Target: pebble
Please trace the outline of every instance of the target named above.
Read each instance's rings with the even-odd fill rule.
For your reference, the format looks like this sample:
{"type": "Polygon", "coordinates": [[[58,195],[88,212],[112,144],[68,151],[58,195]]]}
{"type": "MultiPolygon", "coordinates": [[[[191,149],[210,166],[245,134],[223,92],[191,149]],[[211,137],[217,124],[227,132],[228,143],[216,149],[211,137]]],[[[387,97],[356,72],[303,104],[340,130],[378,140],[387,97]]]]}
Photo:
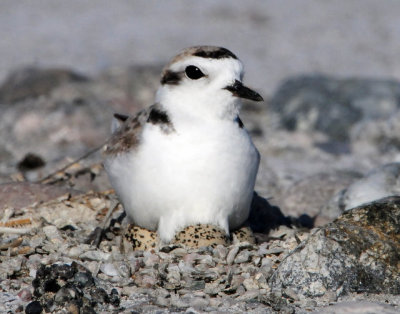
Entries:
{"type": "Polygon", "coordinates": [[[256,290],[260,287],[259,286],[257,282],[252,278],[247,278],[243,280],[243,285],[247,291],[256,290]]]}
{"type": "Polygon", "coordinates": [[[247,263],[250,259],[250,252],[247,250],[243,250],[235,257],[234,262],[234,263],[238,264],[239,263],[247,263]]]}
{"type": "Polygon", "coordinates": [[[117,269],[114,264],[110,263],[105,263],[101,265],[100,268],[101,271],[108,276],[119,276],[119,273],[117,269]]]}
{"type": "Polygon", "coordinates": [[[23,301],[26,302],[31,300],[32,298],[32,294],[30,290],[30,289],[25,288],[23,289],[18,293],[18,297],[23,301]]]}
{"type": "Polygon", "coordinates": [[[202,309],[208,306],[210,301],[204,298],[198,297],[191,297],[190,300],[190,306],[196,309],[202,309]]]}
{"type": "Polygon", "coordinates": [[[246,292],[240,295],[236,298],[236,300],[243,301],[249,301],[255,299],[257,299],[259,295],[259,293],[258,289],[256,289],[254,290],[246,291],[246,292]]]}
{"type": "Polygon", "coordinates": [[[25,313],[28,314],[38,314],[42,313],[43,309],[43,308],[40,303],[41,302],[35,301],[33,301],[27,305],[25,309],[25,313]]]}
{"type": "Polygon", "coordinates": [[[157,296],[155,302],[155,304],[163,307],[168,307],[170,304],[170,300],[166,298],[161,296],[157,296]]]}
{"type": "Polygon", "coordinates": [[[226,261],[228,265],[232,265],[233,262],[236,256],[239,251],[239,247],[238,246],[234,246],[229,252],[227,255],[226,260],[226,261]]]}
{"type": "Polygon", "coordinates": [[[219,259],[219,260],[223,260],[226,259],[227,253],[228,255],[228,251],[227,247],[220,244],[213,249],[213,256],[219,259]]]}
{"type": "Polygon", "coordinates": [[[97,251],[91,250],[93,251],[88,251],[83,253],[80,255],[80,259],[85,260],[100,261],[105,262],[109,260],[111,256],[111,254],[96,250],[97,251]]]}
{"type": "Polygon", "coordinates": [[[56,245],[59,245],[64,242],[59,232],[57,227],[52,225],[47,226],[43,227],[43,231],[45,234],[47,239],[56,245]]]}

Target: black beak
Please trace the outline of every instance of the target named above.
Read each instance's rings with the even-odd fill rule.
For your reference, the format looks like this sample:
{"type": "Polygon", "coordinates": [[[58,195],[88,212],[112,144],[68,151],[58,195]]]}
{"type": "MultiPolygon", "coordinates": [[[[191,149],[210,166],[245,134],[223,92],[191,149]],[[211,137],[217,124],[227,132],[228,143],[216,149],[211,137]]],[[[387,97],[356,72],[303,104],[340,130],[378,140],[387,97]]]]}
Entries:
{"type": "Polygon", "coordinates": [[[243,85],[240,81],[236,80],[235,80],[234,84],[229,86],[225,87],[225,89],[231,92],[234,96],[255,101],[263,101],[263,99],[261,95],[247,87],[243,85]]]}

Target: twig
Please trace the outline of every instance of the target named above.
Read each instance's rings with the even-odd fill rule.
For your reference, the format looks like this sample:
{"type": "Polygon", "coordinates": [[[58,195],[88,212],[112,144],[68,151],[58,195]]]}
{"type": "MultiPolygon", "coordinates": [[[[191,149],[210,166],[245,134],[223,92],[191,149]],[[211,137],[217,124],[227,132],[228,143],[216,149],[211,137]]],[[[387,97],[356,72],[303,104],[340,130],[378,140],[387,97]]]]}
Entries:
{"type": "Polygon", "coordinates": [[[64,171],[78,162],[86,158],[99,150],[104,146],[106,142],[104,142],[99,146],[89,151],[77,159],[69,163],[63,167],[51,173],[45,177],[41,179],[36,181],[35,183],[42,183],[47,180],[49,179],[58,173],[64,171]]]}
{"type": "Polygon", "coordinates": [[[18,234],[26,234],[32,231],[34,229],[32,228],[18,228],[4,227],[0,227],[0,233],[18,234]]]}
{"type": "Polygon", "coordinates": [[[107,223],[112,214],[119,204],[119,202],[115,200],[115,203],[111,204],[106,215],[103,220],[100,226],[95,228],[95,230],[91,233],[86,241],[86,243],[91,244],[97,247],[100,245],[103,236],[106,229],[107,223]]]}

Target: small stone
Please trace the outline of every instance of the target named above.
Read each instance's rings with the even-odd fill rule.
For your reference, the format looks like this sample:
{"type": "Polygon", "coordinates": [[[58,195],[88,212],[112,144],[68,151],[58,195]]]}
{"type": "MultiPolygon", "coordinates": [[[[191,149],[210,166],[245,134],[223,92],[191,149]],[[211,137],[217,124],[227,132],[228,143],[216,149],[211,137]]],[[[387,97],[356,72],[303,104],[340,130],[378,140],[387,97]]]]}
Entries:
{"type": "Polygon", "coordinates": [[[259,266],[259,265],[261,261],[261,257],[255,256],[254,256],[252,260],[252,261],[255,266],[259,266]]]}
{"type": "Polygon", "coordinates": [[[119,274],[120,275],[125,278],[127,278],[131,276],[130,267],[126,262],[115,262],[114,265],[117,269],[119,274]]]}
{"type": "Polygon", "coordinates": [[[71,247],[68,252],[67,255],[68,256],[72,258],[77,258],[81,256],[81,255],[84,251],[84,249],[78,246],[74,246],[76,247],[71,247]]]}
{"type": "Polygon", "coordinates": [[[161,296],[157,296],[155,302],[155,304],[160,306],[167,307],[170,305],[170,300],[166,298],[161,296]]]}
{"type": "Polygon", "coordinates": [[[78,286],[79,287],[85,287],[90,286],[94,284],[94,280],[92,276],[89,272],[77,272],[74,277],[74,281],[78,286]]]}
{"type": "Polygon", "coordinates": [[[43,231],[45,234],[48,240],[57,245],[58,245],[64,242],[59,232],[57,227],[52,225],[47,226],[43,227],[43,231]]]}
{"type": "Polygon", "coordinates": [[[247,250],[243,250],[235,257],[234,262],[234,263],[238,264],[241,263],[245,263],[249,261],[250,259],[250,252],[247,250]]]}
{"type": "Polygon", "coordinates": [[[209,295],[214,296],[216,296],[221,290],[220,285],[218,283],[212,282],[210,283],[206,283],[205,285],[204,292],[209,295]]]}
{"type": "Polygon", "coordinates": [[[189,289],[194,290],[202,290],[204,289],[206,284],[204,280],[193,280],[190,285],[189,289]]]}
{"type": "Polygon", "coordinates": [[[109,298],[109,303],[116,307],[119,306],[120,302],[120,298],[119,297],[118,292],[114,287],[111,291],[109,298]]]}
{"type": "Polygon", "coordinates": [[[234,246],[229,252],[227,255],[226,260],[228,265],[232,265],[233,262],[236,256],[239,251],[239,247],[238,246],[234,246]]]}
{"type": "Polygon", "coordinates": [[[271,255],[273,254],[278,255],[283,252],[286,251],[282,248],[273,248],[265,250],[265,254],[267,255],[271,255]]]}
{"type": "Polygon", "coordinates": [[[261,289],[267,290],[271,289],[270,288],[267,282],[265,275],[262,273],[257,273],[254,277],[255,280],[257,281],[258,285],[261,289]]]}
{"type": "Polygon", "coordinates": [[[152,267],[160,262],[160,258],[155,254],[150,253],[152,252],[146,251],[145,251],[143,255],[144,255],[144,259],[143,260],[146,267],[152,267]]]}
{"type": "Polygon", "coordinates": [[[76,293],[73,289],[69,289],[65,287],[61,287],[57,292],[54,297],[54,302],[57,304],[64,304],[64,303],[76,298],[76,293]]]}
{"type": "Polygon", "coordinates": [[[178,285],[180,285],[181,276],[180,275],[179,267],[176,265],[169,265],[168,267],[168,271],[167,278],[166,278],[168,282],[169,283],[175,286],[178,285]]]}
{"type": "Polygon", "coordinates": [[[206,299],[199,297],[193,297],[195,298],[190,298],[190,306],[196,309],[202,309],[209,305],[209,301],[206,299]]]}
{"type": "Polygon", "coordinates": [[[92,296],[92,302],[94,301],[97,303],[103,304],[104,303],[109,303],[109,298],[107,293],[104,289],[100,288],[95,288],[90,291],[91,298],[92,296]]]}
{"type": "Polygon", "coordinates": [[[238,288],[243,282],[246,279],[243,276],[239,275],[233,275],[232,278],[231,282],[229,283],[229,287],[226,289],[224,289],[228,292],[235,292],[238,288]]]}
{"type": "Polygon", "coordinates": [[[199,255],[198,259],[199,261],[199,263],[208,265],[209,266],[213,267],[215,266],[215,262],[214,264],[212,257],[209,255],[199,255]]]}
{"type": "Polygon", "coordinates": [[[222,303],[221,299],[219,298],[210,298],[209,303],[210,306],[214,308],[218,308],[222,303]]]}
{"type": "Polygon", "coordinates": [[[283,292],[283,296],[288,297],[293,300],[296,301],[300,300],[299,299],[299,297],[297,293],[292,289],[288,287],[289,288],[286,288],[283,292]]]}
{"type": "Polygon", "coordinates": [[[114,264],[110,263],[105,263],[100,266],[100,270],[105,274],[112,277],[115,276],[119,276],[119,273],[114,264]]]}
{"type": "Polygon", "coordinates": [[[69,314],[78,314],[80,313],[78,305],[74,303],[70,303],[66,308],[67,308],[69,314]]]}
{"type": "Polygon", "coordinates": [[[142,275],[144,276],[137,276],[135,280],[135,282],[138,286],[147,288],[151,288],[155,286],[156,282],[157,282],[155,278],[151,276],[147,275],[142,275]]]}
{"type": "Polygon", "coordinates": [[[266,257],[264,258],[263,258],[261,262],[261,266],[260,269],[263,274],[268,278],[272,275],[273,269],[272,270],[273,263],[271,259],[266,257]]]}
{"type": "Polygon", "coordinates": [[[86,260],[99,261],[105,262],[109,260],[111,256],[111,254],[96,250],[97,251],[88,251],[83,253],[80,257],[82,260],[86,260]]]}
{"type": "Polygon", "coordinates": [[[26,302],[31,300],[32,298],[32,294],[30,290],[26,288],[22,289],[18,294],[18,296],[22,301],[26,302]]]}
{"type": "Polygon", "coordinates": [[[213,256],[221,260],[224,260],[226,258],[228,251],[226,247],[227,246],[221,245],[217,245],[213,250],[213,256]]]}
{"type": "Polygon", "coordinates": [[[43,309],[43,308],[39,301],[34,301],[30,303],[26,306],[25,313],[28,314],[38,314],[42,313],[43,309]]]}
{"type": "Polygon", "coordinates": [[[199,254],[195,253],[191,253],[187,254],[183,256],[183,261],[186,263],[184,264],[188,264],[192,265],[195,261],[199,259],[199,254]]]}
{"type": "Polygon", "coordinates": [[[259,295],[259,291],[257,290],[249,290],[251,291],[247,291],[243,294],[239,295],[236,299],[236,300],[241,301],[248,301],[252,300],[257,299],[259,295]]]}
{"type": "Polygon", "coordinates": [[[170,252],[170,254],[174,254],[173,255],[181,257],[186,255],[187,254],[187,250],[185,248],[181,248],[179,247],[175,249],[170,252]]]}
{"type": "Polygon", "coordinates": [[[259,288],[259,287],[257,283],[254,279],[250,278],[248,278],[244,280],[242,284],[243,284],[243,285],[247,291],[256,290],[259,288]]]}
{"type": "Polygon", "coordinates": [[[178,308],[188,308],[190,305],[190,299],[186,298],[179,297],[177,294],[171,294],[171,298],[170,300],[171,306],[174,306],[178,308]]]}
{"type": "Polygon", "coordinates": [[[71,265],[64,264],[62,265],[58,265],[56,269],[57,274],[61,279],[66,280],[72,278],[77,271],[77,265],[76,263],[72,263],[71,265]]]}

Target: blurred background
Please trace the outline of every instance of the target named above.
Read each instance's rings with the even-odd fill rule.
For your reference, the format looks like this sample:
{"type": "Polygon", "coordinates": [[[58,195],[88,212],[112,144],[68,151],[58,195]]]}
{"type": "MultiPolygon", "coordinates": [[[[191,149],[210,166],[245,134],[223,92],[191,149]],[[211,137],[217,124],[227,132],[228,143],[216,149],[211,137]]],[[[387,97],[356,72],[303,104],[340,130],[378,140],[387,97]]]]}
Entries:
{"type": "Polygon", "coordinates": [[[0,48],[2,59],[0,66],[0,80],[15,68],[24,65],[70,67],[86,74],[95,74],[110,67],[149,64],[163,64],[178,51],[187,46],[206,44],[223,46],[235,52],[245,64],[248,75],[246,79],[251,85],[271,94],[281,80],[299,73],[325,73],[342,76],[357,76],[385,78],[400,78],[400,3],[395,0],[378,1],[370,0],[350,0],[328,1],[309,0],[301,1],[284,1],[274,0],[260,1],[250,0],[245,2],[224,0],[218,1],[207,0],[190,2],[177,0],[164,1],[84,0],[79,1],[23,0],[19,1],[3,0],[0,4],[0,48]]]}
{"type": "MultiPolygon", "coordinates": [[[[400,42],[400,1],[352,0],[322,1],[317,0],[177,1],[72,0],[68,1],[40,0],[2,0],[0,4],[0,183],[15,181],[50,182],[43,179],[54,171],[90,150],[101,145],[110,134],[110,126],[113,112],[133,113],[152,103],[162,66],[181,49],[194,45],[217,45],[230,49],[243,61],[246,70],[245,83],[264,95],[265,103],[245,103],[241,117],[262,155],[256,190],[282,208],[284,213],[297,216],[302,213],[330,220],[345,208],[365,199],[357,194],[370,195],[376,178],[360,188],[350,188],[352,184],[375,169],[379,175],[379,191],[374,197],[400,193],[400,42]]],[[[103,190],[110,187],[102,169],[100,154],[93,154],[64,173],[49,178],[80,190],[103,190]]]]}

